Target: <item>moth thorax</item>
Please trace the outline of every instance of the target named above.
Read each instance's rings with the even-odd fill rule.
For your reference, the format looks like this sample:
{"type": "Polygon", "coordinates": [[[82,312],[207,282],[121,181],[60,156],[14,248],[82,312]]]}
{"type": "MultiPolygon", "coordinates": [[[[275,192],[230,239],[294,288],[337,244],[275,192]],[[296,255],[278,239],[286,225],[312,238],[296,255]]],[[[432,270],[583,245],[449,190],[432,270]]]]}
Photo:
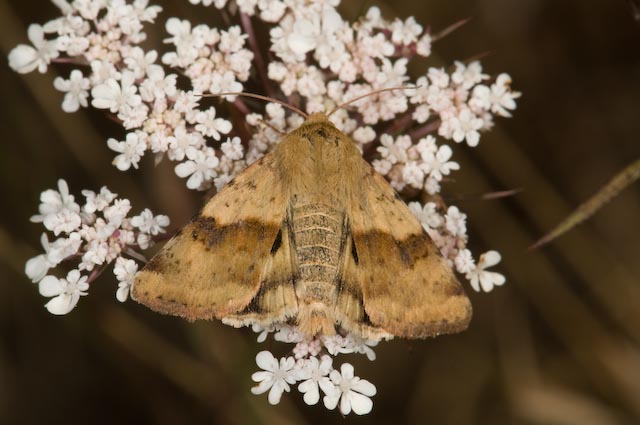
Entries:
{"type": "Polygon", "coordinates": [[[328,205],[317,203],[303,203],[293,206],[293,230],[298,268],[295,290],[300,308],[298,318],[300,327],[310,334],[334,332],[332,312],[337,300],[337,291],[336,282],[338,277],[344,218],[343,213],[328,205]]]}

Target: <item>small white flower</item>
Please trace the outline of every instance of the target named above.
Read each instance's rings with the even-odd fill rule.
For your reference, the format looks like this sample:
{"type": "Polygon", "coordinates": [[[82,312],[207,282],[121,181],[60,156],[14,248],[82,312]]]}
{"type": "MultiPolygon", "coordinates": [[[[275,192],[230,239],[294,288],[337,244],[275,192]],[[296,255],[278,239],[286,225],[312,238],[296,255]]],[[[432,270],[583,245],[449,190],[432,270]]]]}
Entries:
{"type": "Polygon", "coordinates": [[[417,54],[424,57],[428,57],[431,53],[432,39],[431,34],[425,33],[419,40],[416,45],[416,50],[417,54]]]}
{"type": "Polygon", "coordinates": [[[484,125],[483,120],[474,115],[469,108],[463,108],[457,116],[452,118],[452,122],[451,124],[453,129],[452,138],[454,141],[459,143],[465,140],[469,146],[474,147],[478,145],[480,137],[479,131],[484,125]]]}
{"type": "Polygon", "coordinates": [[[369,126],[361,126],[356,129],[352,134],[354,141],[355,141],[361,144],[371,143],[375,138],[376,134],[373,128],[369,126]]]}
{"type": "Polygon", "coordinates": [[[456,70],[451,74],[451,79],[455,84],[459,85],[468,90],[477,84],[489,78],[489,76],[482,73],[482,67],[479,61],[472,62],[467,66],[463,62],[457,61],[455,63],[456,70]]]}
{"type": "Polygon", "coordinates": [[[133,72],[129,71],[123,71],[120,83],[111,77],[102,84],[96,86],[92,89],[91,94],[93,98],[92,104],[95,108],[104,109],[108,109],[114,113],[126,106],[134,108],[141,104],[142,100],[137,93],[137,86],[135,83],[135,77],[133,72]]]}
{"type": "Polygon", "coordinates": [[[116,152],[121,153],[115,157],[112,163],[121,171],[126,171],[132,166],[137,169],[138,168],[138,164],[146,149],[146,143],[142,137],[141,138],[142,133],[133,132],[126,134],[126,141],[118,141],[112,138],[108,139],[107,144],[109,148],[116,152]]]}
{"type": "Polygon", "coordinates": [[[87,99],[89,95],[90,82],[89,79],[83,77],[82,72],[78,70],[73,70],[70,74],[68,81],[58,76],[54,81],[54,87],[58,90],[66,93],[62,104],[62,108],[64,111],[69,113],[77,111],[80,107],[87,107],[88,105],[87,99]]]}
{"type": "Polygon", "coordinates": [[[454,260],[454,263],[458,272],[464,274],[468,273],[472,271],[476,268],[471,252],[467,249],[463,249],[459,251],[454,260]]]}
{"type": "Polygon", "coordinates": [[[436,143],[436,138],[431,135],[429,135],[419,140],[417,145],[415,145],[415,151],[421,156],[427,155],[429,153],[436,154],[438,150],[438,147],[436,143]]]}
{"type": "Polygon", "coordinates": [[[391,26],[392,36],[392,40],[394,44],[408,45],[416,41],[418,36],[422,35],[422,26],[415,21],[415,18],[411,16],[403,23],[399,18],[393,22],[391,26]]]}
{"type": "Polygon", "coordinates": [[[61,179],[58,182],[58,191],[50,189],[41,193],[40,197],[39,214],[31,217],[30,220],[35,223],[44,222],[47,216],[55,215],[63,211],[69,211],[77,213],[81,210],[78,204],[74,202],[74,196],[69,194],[68,186],[65,180],[61,179]]]}
{"type": "Polygon", "coordinates": [[[128,69],[132,71],[137,79],[143,78],[152,64],[154,64],[158,56],[158,54],[156,50],[145,51],[137,46],[124,53],[126,56],[124,61],[128,69]]]}
{"type": "Polygon", "coordinates": [[[79,270],[71,270],[68,274],[66,278],[59,279],[53,276],[46,276],[39,282],[39,290],[40,294],[46,297],[53,297],[45,306],[50,313],[57,315],[63,315],[69,313],[78,303],[80,296],[85,296],[89,287],[86,276],[81,276],[79,270]]]}
{"type": "MultiPolygon", "coordinates": [[[[211,93],[234,92],[242,92],[243,88],[242,84],[236,80],[234,73],[230,71],[227,71],[221,74],[219,73],[213,73],[211,76],[211,84],[209,89],[211,93]]],[[[227,96],[224,98],[231,102],[235,101],[236,96],[227,96]]]]}
{"type": "Polygon", "coordinates": [[[241,141],[239,137],[234,137],[232,138],[228,138],[226,142],[222,143],[220,148],[225,156],[232,160],[238,160],[242,159],[244,154],[244,150],[241,141]]]}
{"type": "Polygon", "coordinates": [[[491,111],[504,117],[511,117],[509,110],[514,110],[516,106],[515,100],[521,96],[521,93],[511,91],[510,85],[511,83],[511,79],[509,75],[505,73],[501,73],[497,78],[495,83],[491,87],[491,111]]]}
{"type": "Polygon", "coordinates": [[[294,356],[296,359],[300,359],[304,358],[308,356],[316,356],[320,352],[322,348],[322,342],[318,339],[314,339],[310,340],[302,341],[296,344],[293,350],[294,356]]]}
{"type": "Polygon", "coordinates": [[[101,211],[109,205],[117,196],[117,194],[113,193],[104,185],[101,189],[99,194],[89,190],[83,190],[81,195],[84,195],[86,199],[86,203],[83,207],[83,210],[88,213],[94,213],[97,211],[101,211]]]}
{"type": "Polygon", "coordinates": [[[99,85],[104,83],[110,79],[117,80],[121,79],[121,74],[118,70],[115,65],[107,60],[101,60],[97,59],[91,61],[91,72],[90,77],[93,85],[99,85]]]}
{"type": "Polygon", "coordinates": [[[226,52],[237,52],[244,46],[245,40],[248,36],[247,34],[243,34],[239,26],[235,25],[235,26],[230,27],[228,31],[221,31],[220,36],[220,43],[219,47],[221,51],[226,52]]]}
{"type": "Polygon", "coordinates": [[[266,327],[264,327],[256,323],[253,323],[251,327],[252,327],[252,331],[259,333],[257,340],[257,342],[261,343],[265,341],[269,334],[269,333],[274,332],[275,328],[275,326],[274,325],[270,325],[266,327]]]}
{"type": "Polygon", "coordinates": [[[231,129],[231,123],[223,118],[216,118],[216,109],[212,107],[204,111],[199,112],[196,116],[196,123],[195,129],[203,134],[207,136],[212,137],[216,140],[220,140],[220,133],[227,134],[231,129]]]}
{"type": "Polygon", "coordinates": [[[117,257],[113,271],[116,278],[119,281],[118,288],[116,295],[117,300],[124,303],[128,297],[135,278],[135,276],[138,270],[138,266],[136,262],[130,259],[126,259],[122,257],[117,257]]]}
{"type": "Polygon", "coordinates": [[[51,245],[48,240],[47,234],[43,233],[41,236],[41,243],[45,251],[45,254],[41,254],[28,260],[25,265],[25,274],[34,282],[39,282],[47,273],[50,268],[55,267],[57,263],[53,264],[49,259],[47,254],[49,253],[51,245]]]}
{"type": "Polygon", "coordinates": [[[140,231],[154,235],[165,232],[164,228],[169,225],[169,218],[165,215],[157,215],[154,217],[152,213],[149,209],[144,209],[140,215],[132,217],[130,222],[132,226],[136,227],[140,229],[140,231]]]}
{"type": "Polygon", "coordinates": [[[317,357],[310,357],[308,360],[304,361],[304,365],[300,371],[299,376],[299,380],[303,381],[298,386],[298,390],[304,394],[303,398],[306,404],[311,405],[317,404],[320,399],[320,394],[319,389],[322,389],[325,394],[334,394],[335,390],[333,384],[328,376],[332,369],[332,357],[325,355],[319,361],[317,357]]]}
{"type": "Polygon", "coordinates": [[[263,371],[256,372],[252,375],[252,379],[259,384],[251,389],[252,394],[261,394],[269,390],[268,399],[269,403],[273,405],[278,404],[284,391],[290,392],[290,384],[294,384],[297,380],[297,373],[299,372],[294,369],[295,365],[295,361],[293,357],[281,358],[279,362],[269,351],[260,351],[256,357],[256,363],[263,371]]]}
{"type": "Polygon", "coordinates": [[[47,261],[54,267],[72,255],[77,253],[82,243],[82,239],[79,232],[73,232],[66,238],[58,238],[53,243],[45,245],[44,239],[43,244],[47,257],[47,261]]]}
{"type": "Polygon", "coordinates": [[[188,151],[188,160],[175,166],[175,173],[181,178],[190,177],[187,181],[187,187],[190,189],[198,189],[206,187],[217,174],[215,170],[219,163],[214,151],[212,148],[208,148],[204,151],[188,151]]]}
{"type": "Polygon", "coordinates": [[[496,251],[491,250],[481,255],[475,269],[467,273],[466,277],[470,282],[473,289],[478,292],[482,291],[489,292],[496,286],[500,286],[504,284],[506,279],[501,273],[487,271],[486,269],[499,263],[501,260],[500,254],[496,251]]]}
{"type": "Polygon", "coordinates": [[[466,235],[466,214],[462,213],[456,206],[450,206],[447,211],[445,218],[445,224],[447,231],[449,231],[452,236],[462,236],[466,235]]]}
{"type": "Polygon", "coordinates": [[[338,334],[330,336],[323,336],[322,340],[323,344],[329,353],[334,356],[340,353],[342,348],[346,346],[347,342],[345,338],[338,334]]]}
{"type": "Polygon", "coordinates": [[[340,353],[352,353],[365,354],[370,361],[374,361],[376,359],[376,355],[371,347],[377,346],[378,342],[377,340],[364,339],[357,335],[353,334],[348,334],[344,340],[344,346],[338,349],[340,353]]]}
{"type": "Polygon", "coordinates": [[[162,66],[153,64],[149,66],[147,70],[147,77],[140,85],[140,94],[143,100],[150,102],[156,99],[160,99],[173,96],[176,94],[177,88],[176,90],[177,75],[175,74],[166,75],[162,66]]]}
{"type": "Polygon", "coordinates": [[[82,257],[82,260],[80,264],[80,269],[89,271],[93,270],[96,265],[101,265],[105,263],[109,254],[109,246],[108,242],[102,240],[93,240],[86,245],[86,251],[82,257]]]}
{"type": "Polygon", "coordinates": [[[407,161],[407,152],[411,145],[411,139],[407,136],[401,136],[394,140],[389,134],[383,134],[380,138],[380,142],[381,146],[376,149],[384,159],[388,160],[391,164],[395,164],[399,162],[403,163],[407,161]]]}
{"type": "Polygon", "coordinates": [[[453,170],[457,170],[460,168],[459,164],[453,161],[449,161],[452,155],[452,151],[450,147],[445,145],[439,147],[437,152],[435,154],[429,151],[424,151],[422,155],[424,173],[439,181],[443,179],[443,175],[448,175],[453,170]]]}
{"type": "Polygon", "coordinates": [[[376,387],[368,381],[354,376],[354,369],[352,365],[348,363],[341,364],[340,372],[333,370],[330,374],[330,378],[334,386],[334,390],[328,391],[323,400],[325,405],[328,409],[332,410],[340,403],[340,410],[342,414],[347,415],[352,411],[358,415],[363,415],[369,413],[372,409],[373,404],[370,398],[376,394],[376,387]]]}
{"type": "Polygon", "coordinates": [[[70,233],[80,228],[82,221],[80,215],[76,212],[66,209],[54,214],[47,215],[44,219],[43,223],[46,228],[51,231],[57,236],[61,233],[70,233]]]}
{"type": "Polygon", "coordinates": [[[145,233],[139,233],[136,238],[136,242],[140,248],[144,250],[149,248],[149,247],[153,245],[153,240],[151,236],[149,234],[145,233]]]}
{"type": "MultiPolygon", "coordinates": [[[[113,202],[113,205],[108,207],[103,210],[103,214],[109,225],[114,228],[113,230],[121,225],[124,219],[131,209],[131,205],[129,199],[118,199],[113,202]]],[[[107,237],[111,235],[111,233],[104,235],[107,237]]]]}
{"type": "Polygon", "coordinates": [[[273,336],[276,341],[288,343],[297,343],[302,341],[305,339],[305,335],[298,331],[296,327],[286,325],[282,325],[273,336]]]}
{"type": "Polygon", "coordinates": [[[423,170],[416,161],[410,161],[405,164],[402,170],[402,178],[405,183],[419,189],[421,189],[423,185],[425,174],[423,170]]]}
{"type": "Polygon", "coordinates": [[[34,47],[22,43],[9,52],[9,64],[11,68],[20,73],[27,73],[31,72],[37,68],[40,73],[46,72],[48,65],[52,59],[58,58],[59,53],[57,40],[45,40],[42,26],[35,24],[31,24],[28,29],[28,37],[34,47]]]}
{"type": "Polygon", "coordinates": [[[414,214],[421,222],[425,229],[431,228],[435,229],[440,227],[443,222],[443,218],[437,211],[435,202],[427,202],[423,207],[417,202],[412,202],[408,204],[410,209],[414,214]]]}
{"type": "Polygon", "coordinates": [[[171,160],[183,161],[188,151],[193,151],[201,149],[205,142],[202,134],[196,131],[188,131],[183,123],[175,128],[173,135],[168,137],[167,141],[170,149],[168,155],[171,160]]]}
{"type": "Polygon", "coordinates": [[[48,263],[46,254],[41,254],[31,258],[26,262],[25,267],[25,273],[34,283],[38,282],[44,278],[50,268],[55,266],[48,263]]]}
{"type": "Polygon", "coordinates": [[[434,195],[440,192],[441,187],[440,186],[439,180],[436,179],[432,177],[428,177],[425,181],[424,188],[429,195],[434,195]]]}
{"type": "Polygon", "coordinates": [[[431,67],[433,68],[429,68],[427,75],[432,85],[443,89],[448,87],[450,83],[450,77],[443,68],[435,68],[431,67]]]}

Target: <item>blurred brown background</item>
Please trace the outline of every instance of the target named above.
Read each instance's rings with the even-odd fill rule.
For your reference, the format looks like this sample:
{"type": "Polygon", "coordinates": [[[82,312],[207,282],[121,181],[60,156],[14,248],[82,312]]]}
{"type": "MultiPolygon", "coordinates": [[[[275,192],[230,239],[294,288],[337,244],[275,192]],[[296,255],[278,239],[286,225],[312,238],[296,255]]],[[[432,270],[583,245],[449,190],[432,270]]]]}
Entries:
{"type": "MultiPolygon", "coordinates": [[[[344,421],[361,423],[460,424],[640,424],[640,185],[632,186],[585,224],[537,253],[525,248],[640,154],[640,26],[626,0],[449,0],[376,2],[355,0],[341,6],[344,15],[352,19],[372,4],[380,4],[387,17],[413,15],[437,32],[462,18],[473,17],[473,21],[435,45],[431,64],[448,64],[490,51],[483,61],[487,73],[510,72],[516,90],[524,92],[513,120],[498,120],[496,130],[484,135],[479,149],[454,148],[462,167],[448,193],[469,195],[457,204],[468,213],[472,248],[477,253],[493,248],[504,254],[501,268],[509,283],[488,295],[471,294],[476,314],[468,332],[426,341],[393,341],[377,348],[378,360],[371,363],[362,356],[341,358],[355,363],[357,373],[377,384],[373,413],[364,418],[350,416],[344,421]],[[480,193],[523,187],[515,198],[492,201],[477,201],[480,193]]],[[[249,392],[256,353],[261,349],[251,332],[231,329],[217,323],[189,324],[174,318],[160,316],[132,302],[116,303],[114,278],[106,273],[68,317],[53,317],[42,307],[45,301],[23,274],[24,261],[40,251],[40,227],[27,220],[37,209],[39,193],[65,177],[74,193],[105,184],[137,206],[168,213],[176,225],[185,221],[198,207],[201,199],[187,191],[166,163],[156,169],[147,157],[138,172],[120,173],[110,163],[113,155],[104,144],[107,137],[120,137],[124,132],[95,111],[66,115],[60,108],[62,96],[51,87],[55,72],[22,76],[9,71],[5,61],[0,67],[2,90],[0,160],[0,385],[0,424],[139,423],[302,424],[344,422],[339,413],[304,405],[299,394],[285,395],[281,404],[273,407],[249,392]]],[[[12,46],[26,41],[26,26],[32,22],[42,23],[58,15],[54,6],[42,0],[0,1],[0,41],[4,58],[12,46]]],[[[195,22],[215,22],[215,10],[191,6],[187,1],[165,0],[161,23],[170,15],[188,18],[195,22]]],[[[164,36],[161,24],[149,35],[154,46],[164,36]]]]}

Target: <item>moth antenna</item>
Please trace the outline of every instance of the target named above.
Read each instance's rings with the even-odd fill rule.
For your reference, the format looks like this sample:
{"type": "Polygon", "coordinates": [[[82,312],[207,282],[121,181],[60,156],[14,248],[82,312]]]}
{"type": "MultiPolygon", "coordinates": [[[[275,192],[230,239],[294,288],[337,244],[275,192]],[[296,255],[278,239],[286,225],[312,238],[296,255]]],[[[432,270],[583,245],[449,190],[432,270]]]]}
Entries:
{"type": "Polygon", "coordinates": [[[262,119],[261,121],[260,119],[260,123],[268,127],[273,131],[283,136],[287,134],[281,130],[278,129],[266,121],[267,120],[262,119]]]}
{"type": "Polygon", "coordinates": [[[389,91],[400,90],[405,90],[416,89],[421,86],[401,86],[399,87],[393,87],[376,90],[349,100],[339,105],[329,112],[326,117],[328,117],[337,111],[355,102],[367,97],[389,91]]]}
{"type": "Polygon", "coordinates": [[[240,96],[254,98],[266,101],[277,103],[294,112],[304,117],[305,119],[309,117],[309,115],[300,109],[283,101],[277,99],[262,95],[244,92],[222,92],[224,93],[210,94],[202,94],[201,97],[219,97],[232,95],[236,96],[240,96]]]}

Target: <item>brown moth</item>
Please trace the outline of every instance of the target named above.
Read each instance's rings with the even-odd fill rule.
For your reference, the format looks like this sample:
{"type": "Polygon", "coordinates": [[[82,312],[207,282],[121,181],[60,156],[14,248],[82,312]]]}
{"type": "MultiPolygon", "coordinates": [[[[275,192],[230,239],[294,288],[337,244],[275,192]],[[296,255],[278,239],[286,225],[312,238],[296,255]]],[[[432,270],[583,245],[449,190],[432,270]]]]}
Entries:
{"type": "Polygon", "coordinates": [[[300,127],[290,133],[269,153],[248,167],[207,203],[196,217],[176,234],[136,277],[132,292],[134,299],[161,313],[181,316],[189,320],[218,318],[231,325],[290,323],[310,336],[335,334],[337,329],[369,339],[392,337],[421,338],[462,331],[468,327],[472,311],[470,302],[453,272],[417,219],[386,180],[365,161],[352,141],[332,124],[325,114],[316,113],[308,117],[300,127]]]}

